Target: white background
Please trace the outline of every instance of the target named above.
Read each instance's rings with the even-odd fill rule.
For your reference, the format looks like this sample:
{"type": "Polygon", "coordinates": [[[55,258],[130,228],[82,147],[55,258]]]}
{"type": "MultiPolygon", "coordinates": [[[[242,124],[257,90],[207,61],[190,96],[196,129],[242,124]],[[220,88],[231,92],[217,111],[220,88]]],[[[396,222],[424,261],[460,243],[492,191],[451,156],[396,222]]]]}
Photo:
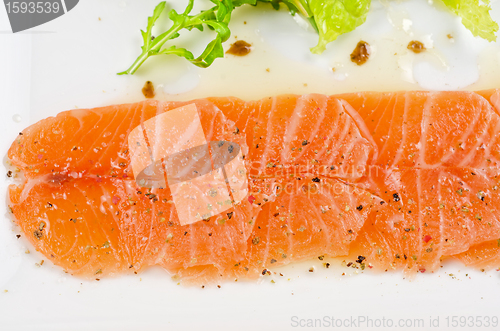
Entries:
{"type": "MultiPolygon", "coordinates": [[[[176,58],[155,58],[133,77],[114,75],[127,67],[139,51],[140,41],[139,29],[144,26],[157,1],[86,0],[59,19],[23,33],[11,34],[4,8],[0,6],[0,155],[4,156],[19,131],[40,119],[74,107],[93,107],[116,103],[142,100],[140,89],[146,80],[153,79],[160,99],[187,99],[217,95],[233,95],[248,99],[281,93],[336,93],[358,90],[426,89],[475,89],[500,87],[500,50],[497,44],[475,39],[460,25],[459,20],[442,9],[420,0],[401,2],[374,1],[368,21],[355,32],[340,38],[321,56],[313,56],[307,51],[315,42],[315,34],[302,28],[287,13],[255,8],[238,9],[232,22],[233,40],[237,37],[251,42],[255,48],[248,57],[219,59],[210,69],[197,69],[176,58]],[[359,68],[349,61],[349,54],[361,38],[373,45],[371,60],[359,68]],[[430,50],[420,57],[404,50],[411,39],[423,40],[430,50]]],[[[440,329],[447,329],[445,316],[499,316],[500,273],[472,271],[453,261],[444,262],[442,270],[433,274],[421,274],[413,281],[405,280],[399,272],[378,274],[368,271],[357,274],[354,269],[341,267],[340,260],[331,260],[333,268],[325,269],[319,261],[305,262],[276,271],[285,274],[264,277],[260,282],[223,283],[220,288],[187,288],[176,284],[165,271],[155,267],[139,275],[130,275],[90,282],[67,275],[47,261],[41,268],[34,265],[44,259],[28,243],[11,220],[4,203],[0,206],[0,330],[182,330],[207,329],[272,330],[293,329],[292,317],[322,319],[325,315],[340,319],[363,316],[373,319],[392,319],[395,325],[402,319],[423,319],[428,327],[429,318],[440,316],[440,329]],[[311,266],[317,267],[314,273],[307,272],[311,266]]],[[[0,200],[6,201],[7,177],[1,175],[0,200]]],[[[200,50],[199,36],[181,42],[200,50]]],[[[500,22],[500,3],[494,2],[492,15],[500,22]]],[[[175,7],[181,9],[183,1],[175,1],[175,7]]]]}

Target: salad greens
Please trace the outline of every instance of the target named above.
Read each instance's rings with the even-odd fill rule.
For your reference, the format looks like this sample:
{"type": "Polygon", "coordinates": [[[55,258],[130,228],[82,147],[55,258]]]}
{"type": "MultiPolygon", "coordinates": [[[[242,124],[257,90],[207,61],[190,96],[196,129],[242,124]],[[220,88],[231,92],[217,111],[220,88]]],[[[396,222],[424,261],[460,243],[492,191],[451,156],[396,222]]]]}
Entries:
{"type": "MultiPolygon", "coordinates": [[[[243,5],[250,5],[255,6],[259,3],[269,3],[276,11],[280,9],[281,4],[285,5],[292,15],[299,14],[306,18],[317,32],[319,36],[318,44],[310,50],[314,53],[319,54],[325,50],[327,44],[333,41],[342,34],[350,32],[365,22],[372,0],[210,0],[215,6],[191,16],[195,0],[189,0],[186,9],[180,14],[173,9],[168,12],[168,16],[172,24],[170,28],[156,37],[153,37],[152,32],[154,26],[166,8],[166,1],[159,3],[155,9],[152,16],[148,18],[148,23],[146,31],[141,30],[143,41],[142,52],[132,65],[127,70],[118,74],[134,74],[141,65],[150,57],[157,55],[173,54],[184,58],[196,66],[205,68],[211,65],[216,58],[224,57],[223,43],[229,39],[230,35],[229,24],[233,10],[243,5]],[[205,47],[203,53],[196,57],[189,50],[171,45],[165,47],[166,43],[180,36],[180,31],[196,29],[202,31],[206,28],[215,31],[217,36],[205,47]]],[[[494,22],[489,13],[489,0],[442,0],[447,7],[461,18],[464,26],[471,31],[474,36],[478,36],[490,41],[495,41],[498,24],[494,22]]]]}
{"type": "Polygon", "coordinates": [[[473,33],[474,36],[479,36],[489,41],[495,41],[496,39],[495,32],[497,32],[499,27],[497,23],[492,19],[489,13],[490,8],[489,4],[489,0],[443,0],[444,4],[453,12],[462,18],[462,24],[473,33]]]}

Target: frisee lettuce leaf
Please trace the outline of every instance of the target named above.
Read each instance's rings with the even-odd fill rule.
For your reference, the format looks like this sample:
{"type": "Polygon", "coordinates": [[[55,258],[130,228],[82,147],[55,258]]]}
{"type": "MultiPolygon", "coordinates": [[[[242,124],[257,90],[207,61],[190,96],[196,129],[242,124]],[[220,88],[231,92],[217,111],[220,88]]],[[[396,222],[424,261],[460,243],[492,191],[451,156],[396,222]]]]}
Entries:
{"type": "Polygon", "coordinates": [[[319,36],[319,40],[317,45],[311,49],[312,53],[319,54],[325,50],[327,44],[333,41],[342,34],[352,31],[361,24],[365,22],[367,14],[370,8],[371,0],[309,0],[309,5],[317,25],[319,36]]]}
{"type": "Polygon", "coordinates": [[[489,0],[443,0],[444,3],[449,9],[462,18],[462,24],[471,31],[474,36],[478,36],[489,41],[496,41],[496,36],[495,34],[499,28],[498,24],[493,20],[489,13],[490,9],[489,0]]]}

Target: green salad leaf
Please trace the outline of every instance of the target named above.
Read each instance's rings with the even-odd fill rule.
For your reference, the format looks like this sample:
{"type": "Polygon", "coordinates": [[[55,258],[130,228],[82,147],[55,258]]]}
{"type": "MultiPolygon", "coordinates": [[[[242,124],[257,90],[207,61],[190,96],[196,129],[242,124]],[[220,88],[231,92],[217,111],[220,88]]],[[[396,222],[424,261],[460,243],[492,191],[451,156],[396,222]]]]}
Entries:
{"type": "Polygon", "coordinates": [[[478,36],[489,41],[496,41],[496,36],[495,34],[499,28],[498,24],[491,18],[489,11],[490,11],[489,0],[443,0],[444,4],[456,14],[462,18],[462,24],[471,31],[474,36],[478,36]]]}
{"type": "Polygon", "coordinates": [[[317,45],[310,50],[316,54],[322,53],[325,49],[327,44],[333,41],[342,34],[352,31],[361,24],[365,22],[370,6],[372,0],[309,0],[309,5],[317,25],[319,34],[319,40],[317,45]]]}

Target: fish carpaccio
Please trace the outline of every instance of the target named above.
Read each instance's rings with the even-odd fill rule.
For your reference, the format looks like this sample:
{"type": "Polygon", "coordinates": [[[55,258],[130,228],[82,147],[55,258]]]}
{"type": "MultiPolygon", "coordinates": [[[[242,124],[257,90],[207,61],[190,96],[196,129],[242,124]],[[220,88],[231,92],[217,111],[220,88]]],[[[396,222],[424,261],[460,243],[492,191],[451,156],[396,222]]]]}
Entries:
{"type": "Polygon", "coordinates": [[[360,93],[331,96],[319,95],[285,95],[249,102],[234,98],[210,98],[184,102],[151,101],[93,109],[67,111],[34,124],[19,134],[7,155],[25,179],[22,184],[9,186],[10,205],[16,220],[32,244],[48,258],[71,274],[94,277],[139,270],[158,264],[187,282],[204,283],[222,279],[257,278],[267,269],[318,256],[362,256],[361,261],[380,270],[401,268],[408,275],[437,269],[444,257],[455,256],[469,265],[485,268],[500,266],[500,89],[479,92],[432,92],[360,93]],[[181,225],[168,187],[148,189],[138,186],[133,176],[127,138],[132,129],[159,114],[192,103],[196,104],[207,140],[237,142],[244,152],[250,193],[247,198],[221,214],[193,224],[181,225]]]}

